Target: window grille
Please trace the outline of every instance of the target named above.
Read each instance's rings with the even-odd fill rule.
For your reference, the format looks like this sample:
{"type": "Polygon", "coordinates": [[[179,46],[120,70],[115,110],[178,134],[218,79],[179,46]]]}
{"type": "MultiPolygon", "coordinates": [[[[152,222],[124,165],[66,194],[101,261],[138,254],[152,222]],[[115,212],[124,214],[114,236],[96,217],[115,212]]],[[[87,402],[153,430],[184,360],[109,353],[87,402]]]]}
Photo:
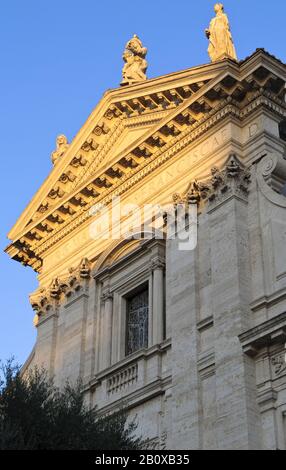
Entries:
{"type": "Polygon", "coordinates": [[[146,289],[127,299],[127,329],[126,354],[129,355],[141,349],[148,347],[148,316],[149,308],[148,303],[149,299],[148,293],[148,289],[146,289]]]}

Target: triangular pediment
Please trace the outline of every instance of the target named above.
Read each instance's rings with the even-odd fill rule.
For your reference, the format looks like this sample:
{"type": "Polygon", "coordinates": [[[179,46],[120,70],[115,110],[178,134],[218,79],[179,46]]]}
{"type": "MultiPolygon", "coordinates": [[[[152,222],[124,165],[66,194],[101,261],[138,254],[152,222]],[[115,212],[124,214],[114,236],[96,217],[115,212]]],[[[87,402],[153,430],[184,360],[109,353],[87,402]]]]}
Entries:
{"type": "Polygon", "coordinates": [[[220,73],[217,67],[211,65],[166,76],[136,85],[109,91],[105,95],[69,146],[61,160],[57,162],[44,184],[39,190],[8,235],[11,240],[24,232],[25,228],[42,219],[44,215],[58,205],[59,200],[64,199],[70,194],[94,173],[105,167],[107,163],[115,161],[120,155],[126,153],[133,144],[140,144],[140,138],[146,134],[170,113],[175,110],[207,82],[220,73]]]}
{"type": "Polygon", "coordinates": [[[178,146],[184,137],[194,131],[211,116],[228,103],[232,102],[242,103],[259,87],[271,85],[277,95],[282,94],[284,83],[280,76],[273,73],[273,63],[277,67],[278,62],[260,50],[242,64],[228,60],[172,74],[132,86],[108,91],[82,128],[56,164],[51,173],[9,234],[9,238],[14,241],[10,255],[38,268],[40,256],[36,254],[46,240],[92,206],[96,202],[116,190],[123,181],[127,181],[174,146],[178,146]],[[272,62],[272,67],[267,67],[267,63],[272,62]],[[29,259],[34,256],[33,261],[29,259]]]}

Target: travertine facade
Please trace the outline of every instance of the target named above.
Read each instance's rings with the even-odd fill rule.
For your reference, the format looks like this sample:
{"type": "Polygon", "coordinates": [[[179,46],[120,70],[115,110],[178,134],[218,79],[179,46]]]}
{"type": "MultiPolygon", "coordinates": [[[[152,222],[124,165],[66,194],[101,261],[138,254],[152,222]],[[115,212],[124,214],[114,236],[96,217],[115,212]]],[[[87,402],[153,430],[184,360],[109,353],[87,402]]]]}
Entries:
{"type": "Polygon", "coordinates": [[[36,346],[26,365],[44,364],[59,384],[82,377],[86,400],[104,413],[126,403],[131,416],[138,415],[138,432],[163,449],[286,449],[286,369],[285,354],[286,332],[286,199],[285,123],[286,119],[285,90],[286,66],[263,50],[258,50],[241,63],[229,59],[108,91],[78,134],[59,156],[49,177],[9,234],[12,243],[6,250],[12,258],[32,267],[39,273],[39,290],[31,296],[31,303],[37,314],[35,321],[38,333],[36,346]],[[91,213],[89,209],[96,203],[110,204],[114,195],[120,195],[124,203],[171,203],[174,194],[190,203],[198,205],[198,246],[192,251],[178,251],[178,239],[110,240],[90,238],[91,213]],[[127,339],[127,316],[141,314],[140,347],[136,349],[131,336],[127,339]]]}

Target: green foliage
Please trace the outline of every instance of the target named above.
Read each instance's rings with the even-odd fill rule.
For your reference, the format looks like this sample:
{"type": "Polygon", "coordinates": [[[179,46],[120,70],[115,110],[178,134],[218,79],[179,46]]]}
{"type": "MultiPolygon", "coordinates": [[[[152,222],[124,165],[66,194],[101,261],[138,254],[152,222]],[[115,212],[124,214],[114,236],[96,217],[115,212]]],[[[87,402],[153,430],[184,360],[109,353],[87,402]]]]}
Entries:
{"type": "Polygon", "coordinates": [[[21,374],[19,367],[14,365],[13,360],[9,360],[6,365],[2,365],[2,378],[0,382],[0,450],[116,450],[131,450],[140,449],[144,443],[139,439],[134,438],[134,432],[136,428],[135,422],[127,423],[127,417],[123,410],[106,417],[99,417],[96,410],[87,408],[84,402],[84,398],[79,382],[74,387],[67,383],[61,391],[54,385],[53,380],[49,379],[45,370],[36,368],[30,371],[24,378],[21,374]]]}

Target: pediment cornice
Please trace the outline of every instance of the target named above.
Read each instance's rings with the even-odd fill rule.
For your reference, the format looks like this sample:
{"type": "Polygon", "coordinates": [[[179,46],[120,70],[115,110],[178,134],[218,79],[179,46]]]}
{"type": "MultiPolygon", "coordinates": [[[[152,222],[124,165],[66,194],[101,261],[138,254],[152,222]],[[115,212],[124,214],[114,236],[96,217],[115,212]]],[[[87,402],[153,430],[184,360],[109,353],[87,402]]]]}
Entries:
{"type": "Polygon", "coordinates": [[[98,202],[108,203],[114,195],[122,194],[143,178],[196,139],[205,131],[227,115],[232,114],[241,120],[258,105],[270,106],[272,110],[285,116],[286,111],[284,99],[285,87],[285,67],[261,51],[257,51],[251,58],[241,64],[227,59],[218,64],[200,67],[176,74],[145,82],[144,86],[138,85],[108,92],[68,149],[62,160],[56,166],[48,179],[9,235],[15,241],[7,250],[11,256],[26,264],[32,265],[34,269],[39,270],[43,253],[51,246],[86,220],[89,216],[89,208],[98,202]],[[114,150],[123,132],[141,127],[140,135],[118,153],[114,150]]]}

